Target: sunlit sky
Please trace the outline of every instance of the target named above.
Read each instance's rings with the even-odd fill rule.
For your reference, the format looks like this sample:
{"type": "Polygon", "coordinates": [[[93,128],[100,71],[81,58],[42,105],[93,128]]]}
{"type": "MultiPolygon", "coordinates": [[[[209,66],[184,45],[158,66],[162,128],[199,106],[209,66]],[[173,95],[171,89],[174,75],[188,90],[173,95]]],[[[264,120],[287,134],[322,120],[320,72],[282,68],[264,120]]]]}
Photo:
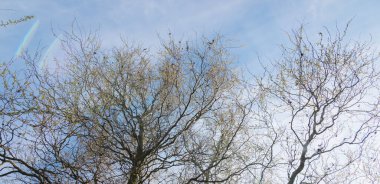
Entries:
{"type": "Polygon", "coordinates": [[[0,29],[0,62],[16,58],[20,51],[25,50],[32,51],[38,47],[43,50],[43,55],[53,55],[59,50],[53,32],[58,35],[64,31],[69,31],[75,19],[85,31],[97,31],[102,38],[104,47],[111,47],[120,44],[120,37],[147,47],[156,47],[159,42],[158,35],[165,38],[169,31],[181,39],[191,39],[200,35],[212,36],[218,33],[223,35],[230,41],[230,45],[234,47],[231,51],[240,63],[250,67],[257,66],[258,56],[264,61],[278,58],[280,51],[280,44],[288,44],[287,33],[303,24],[305,25],[309,35],[316,35],[325,26],[334,29],[336,25],[343,27],[352,18],[349,35],[354,40],[368,40],[372,38],[374,45],[378,45],[380,41],[380,30],[379,13],[380,1],[372,0],[287,0],[185,0],[67,0],[0,0],[0,20],[6,20],[12,18],[16,19],[26,15],[36,16],[33,20],[4,28],[0,29]]]}

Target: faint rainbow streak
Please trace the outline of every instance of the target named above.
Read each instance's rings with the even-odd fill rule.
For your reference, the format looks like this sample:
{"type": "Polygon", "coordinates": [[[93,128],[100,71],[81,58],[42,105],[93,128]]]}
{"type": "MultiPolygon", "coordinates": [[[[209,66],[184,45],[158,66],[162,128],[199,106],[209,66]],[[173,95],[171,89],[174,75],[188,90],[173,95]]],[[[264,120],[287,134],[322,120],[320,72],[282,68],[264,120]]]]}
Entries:
{"type": "Polygon", "coordinates": [[[25,49],[29,44],[31,40],[34,35],[40,24],[40,22],[38,19],[32,26],[24,37],[22,42],[19,47],[15,55],[16,55],[16,58],[20,57],[22,53],[23,53],[25,49]]]}
{"type": "Polygon", "coordinates": [[[56,50],[59,44],[61,39],[61,35],[60,35],[58,36],[57,36],[47,49],[44,54],[41,58],[41,60],[39,64],[40,69],[41,68],[45,68],[47,65],[48,59],[52,59],[53,58],[49,58],[51,53],[55,50],[56,50]]]}

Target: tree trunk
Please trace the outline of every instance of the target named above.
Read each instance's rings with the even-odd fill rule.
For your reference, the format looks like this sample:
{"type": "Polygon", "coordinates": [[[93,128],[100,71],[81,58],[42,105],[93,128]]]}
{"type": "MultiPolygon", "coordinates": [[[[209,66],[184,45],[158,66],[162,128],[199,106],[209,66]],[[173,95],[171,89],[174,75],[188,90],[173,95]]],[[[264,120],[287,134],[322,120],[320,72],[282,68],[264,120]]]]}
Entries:
{"type": "Polygon", "coordinates": [[[303,147],[303,148],[300,159],[300,163],[296,170],[292,172],[291,177],[289,179],[288,184],[294,184],[295,180],[297,176],[303,169],[305,165],[306,159],[307,148],[310,142],[308,141],[303,147]]]}
{"type": "Polygon", "coordinates": [[[134,166],[132,169],[130,176],[129,180],[128,178],[128,183],[126,184],[136,184],[140,183],[140,170],[139,166],[134,166]]]}
{"type": "Polygon", "coordinates": [[[138,117],[139,131],[137,138],[137,142],[138,142],[136,153],[131,171],[130,177],[127,184],[138,184],[142,182],[141,179],[141,172],[142,164],[144,160],[144,149],[143,151],[144,145],[144,128],[145,130],[144,124],[140,117],[138,117]]]}

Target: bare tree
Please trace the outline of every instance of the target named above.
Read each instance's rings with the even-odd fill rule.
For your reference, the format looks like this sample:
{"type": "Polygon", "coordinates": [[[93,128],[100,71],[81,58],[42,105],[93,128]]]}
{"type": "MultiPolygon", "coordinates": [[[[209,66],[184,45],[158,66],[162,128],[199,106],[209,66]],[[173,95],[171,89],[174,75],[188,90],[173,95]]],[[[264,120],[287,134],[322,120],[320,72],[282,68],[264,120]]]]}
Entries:
{"type": "MultiPolygon", "coordinates": [[[[38,68],[39,55],[25,55],[24,58],[28,65],[25,74],[28,78],[29,87],[23,86],[26,94],[23,98],[24,107],[28,109],[17,121],[23,127],[18,130],[25,134],[19,138],[20,147],[27,147],[28,157],[23,150],[11,155],[24,163],[17,163],[9,161],[11,170],[2,175],[10,175],[17,180],[27,182],[52,183],[72,182],[87,183],[117,183],[124,182],[132,184],[153,182],[158,183],[200,183],[236,181],[241,173],[245,172],[251,163],[247,151],[243,151],[250,139],[247,130],[248,117],[252,102],[241,96],[241,83],[231,66],[232,60],[220,37],[193,42],[178,42],[171,38],[166,42],[162,42],[162,48],[157,55],[150,54],[149,49],[132,46],[125,42],[121,46],[110,51],[102,50],[98,36],[94,34],[76,34],[72,32],[66,34],[65,39],[61,40],[63,50],[66,55],[59,65],[48,68],[38,68]]],[[[10,154],[16,147],[10,146],[10,154]]],[[[5,153],[1,158],[6,159],[5,153]]]]}
{"type": "MultiPolygon", "coordinates": [[[[344,168],[348,167],[362,156],[362,146],[367,139],[378,130],[379,122],[378,116],[379,94],[377,87],[379,74],[376,66],[377,54],[371,50],[367,43],[345,41],[347,27],[342,31],[337,30],[335,34],[331,34],[328,30],[318,33],[319,39],[315,42],[310,41],[302,27],[291,35],[291,47],[284,47],[283,58],[270,67],[266,68],[266,76],[257,79],[263,97],[267,96],[264,102],[273,108],[273,113],[276,118],[277,129],[283,131],[280,145],[276,148],[277,152],[283,152],[279,156],[279,161],[284,167],[280,171],[286,171],[288,183],[332,183],[324,179],[336,177],[343,172],[344,168]]],[[[278,179],[283,182],[283,176],[278,179]]]]}
{"type": "Polygon", "coordinates": [[[0,68],[1,72],[1,80],[0,87],[1,85],[0,103],[1,107],[0,112],[1,123],[0,130],[0,153],[1,163],[0,176],[3,178],[16,173],[20,174],[19,176],[29,177],[41,182],[44,181],[43,170],[35,169],[35,162],[31,161],[38,159],[27,154],[30,150],[29,147],[24,146],[30,143],[28,138],[31,136],[30,132],[24,130],[27,122],[24,115],[31,113],[34,109],[34,96],[28,93],[28,89],[31,84],[27,75],[19,76],[15,75],[18,73],[10,69],[12,62],[9,63],[1,64],[0,68]]]}
{"type": "Polygon", "coordinates": [[[379,100],[377,56],[367,43],[345,42],[347,28],[333,35],[327,30],[318,34],[317,42],[310,41],[301,28],[291,36],[292,47],[284,47],[283,58],[267,68],[264,76],[256,75],[256,85],[248,87],[234,69],[232,59],[221,37],[192,41],[177,41],[169,35],[168,41],[162,41],[161,48],[154,52],[147,48],[131,45],[125,42],[119,47],[110,50],[102,49],[98,35],[79,32],[68,32],[61,41],[63,57],[55,59],[54,64],[40,65],[41,58],[39,54],[31,55],[26,53],[23,57],[27,67],[16,71],[12,70],[12,63],[0,65],[0,117],[2,121],[0,128],[0,181],[31,183],[126,183],[130,184],[153,183],[340,183],[348,179],[353,182],[367,176],[369,182],[377,182],[376,173],[364,168],[363,164],[370,162],[376,154],[370,150],[368,140],[372,139],[378,130],[379,100]],[[360,171],[356,178],[351,174],[360,171]]]}

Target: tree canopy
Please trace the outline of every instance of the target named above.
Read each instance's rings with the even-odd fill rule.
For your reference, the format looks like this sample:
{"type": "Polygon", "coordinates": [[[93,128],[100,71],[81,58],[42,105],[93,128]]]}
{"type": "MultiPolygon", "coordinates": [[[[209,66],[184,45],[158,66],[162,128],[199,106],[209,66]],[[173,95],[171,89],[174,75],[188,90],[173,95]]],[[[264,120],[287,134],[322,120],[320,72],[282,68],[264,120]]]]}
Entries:
{"type": "Polygon", "coordinates": [[[316,41],[310,40],[302,27],[290,34],[290,44],[283,46],[283,56],[269,65],[264,65],[264,74],[245,75],[236,64],[224,39],[220,36],[195,40],[176,40],[170,35],[156,51],[126,42],[110,50],[102,47],[100,38],[95,34],[66,33],[60,41],[64,56],[57,58],[54,66],[40,66],[41,55],[24,53],[22,59],[26,67],[16,71],[11,68],[12,62],[0,64],[0,119],[0,181],[28,183],[126,183],[130,184],[153,183],[338,183],[366,178],[370,181],[379,181],[378,173],[358,169],[368,162],[368,154],[373,152],[374,147],[368,144],[374,142],[379,125],[378,56],[369,43],[347,41],[347,28],[332,33],[328,30],[319,33],[316,41]]]}

